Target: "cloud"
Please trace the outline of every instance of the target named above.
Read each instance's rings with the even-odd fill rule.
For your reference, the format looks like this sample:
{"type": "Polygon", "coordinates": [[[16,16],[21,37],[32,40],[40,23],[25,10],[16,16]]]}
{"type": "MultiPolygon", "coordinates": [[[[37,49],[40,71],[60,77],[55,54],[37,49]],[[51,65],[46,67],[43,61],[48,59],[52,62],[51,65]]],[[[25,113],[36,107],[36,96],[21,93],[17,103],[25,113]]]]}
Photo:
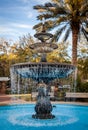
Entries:
{"type": "Polygon", "coordinates": [[[41,4],[42,2],[42,4],[52,1],[50,0],[34,0],[37,2],[41,4]]]}
{"type": "Polygon", "coordinates": [[[1,27],[0,28],[0,34],[3,35],[9,35],[7,34],[12,35],[20,34],[18,30],[14,28],[3,26],[1,27]]]}
{"type": "Polygon", "coordinates": [[[20,0],[21,2],[28,3],[34,2],[39,4],[43,4],[47,2],[50,2],[52,0],[20,0]]]}
{"type": "Polygon", "coordinates": [[[20,28],[26,28],[24,29],[28,28],[32,28],[33,26],[28,24],[24,24],[14,23],[9,24],[13,27],[20,28]]]}
{"type": "Polygon", "coordinates": [[[6,23],[2,23],[0,26],[0,28],[10,28],[8,27],[15,28],[21,28],[25,29],[28,28],[32,28],[34,26],[32,24],[28,24],[18,23],[12,22],[8,22],[6,23]]]}
{"type": "Polygon", "coordinates": [[[33,13],[29,12],[28,11],[27,16],[28,18],[32,18],[33,17],[33,13]]]}
{"type": "Polygon", "coordinates": [[[11,5],[9,4],[4,3],[7,5],[1,6],[0,7],[0,37],[4,37],[3,36],[7,38],[8,37],[13,38],[14,40],[14,36],[16,38],[21,35],[29,33],[32,35],[35,33],[33,29],[33,27],[36,23],[37,22],[36,20],[36,16],[38,15],[36,11],[34,9],[33,11],[33,6],[36,4],[44,4],[45,2],[49,2],[49,0],[17,0],[17,3],[13,2],[15,1],[11,2],[11,5]]]}
{"type": "Polygon", "coordinates": [[[24,24],[13,23],[9,23],[6,25],[1,25],[0,28],[0,37],[5,37],[6,38],[15,40],[19,38],[19,36],[21,36],[31,32],[32,33],[33,33],[32,28],[33,26],[32,25],[24,24]]]}
{"type": "Polygon", "coordinates": [[[32,29],[33,26],[32,25],[24,24],[12,23],[10,23],[6,25],[1,25],[0,28],[0,35],[3,35],[8,34],[6,35],[10,34],[10,35],[14,34],[15,35],[19,35],[23,32],[25,32],[31,29],[32,29]]]}
{"type": "Polygon", "coordinates": [[[28,0],[20,0],[21,2],[28,3],[30,1],[28,0]]]}

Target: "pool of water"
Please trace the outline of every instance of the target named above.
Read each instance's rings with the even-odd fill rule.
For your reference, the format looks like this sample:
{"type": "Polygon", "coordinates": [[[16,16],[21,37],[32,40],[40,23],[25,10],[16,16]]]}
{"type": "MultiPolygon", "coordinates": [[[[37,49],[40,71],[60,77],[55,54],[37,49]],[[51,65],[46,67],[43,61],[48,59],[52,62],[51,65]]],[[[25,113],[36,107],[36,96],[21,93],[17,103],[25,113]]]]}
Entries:
{"type": "Polygon", "coordinates": [[[45,119],[47,120],[41,119],[43,120],[37,119],[33,119],[32,116],[32,114],[36,113],[34,111],[34,104],[26,104],[24,105],[14,105],[4,106],[0,106],[0,130],[55,130],[53,129],[58,130],[88,130],[88,106],[84,106],[68,105],[57,105],[57,103],[53,109],[52,114],[56,115],[54,119],[45,119]]]}

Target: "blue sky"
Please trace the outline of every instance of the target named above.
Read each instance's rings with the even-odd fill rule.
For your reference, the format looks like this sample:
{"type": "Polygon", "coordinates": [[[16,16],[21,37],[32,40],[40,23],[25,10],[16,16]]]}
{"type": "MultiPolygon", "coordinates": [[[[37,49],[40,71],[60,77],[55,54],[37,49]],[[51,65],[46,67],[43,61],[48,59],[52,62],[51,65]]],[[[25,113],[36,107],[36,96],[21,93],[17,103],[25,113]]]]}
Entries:
{"type": "Polygon", "coordinates": [[[51,0],[0,0],[0,38],[2,37],[6,39],[15,40],[16,40],[21,36],[25,35],[29,33],[34,36],[35,30],[32,29],[34,25],[38,23],[37,19],[36,21],[36,15],[37,17],[38,13],[37,11],[33,9],[33,6],[38,4],[42,4],[51,0]]]}

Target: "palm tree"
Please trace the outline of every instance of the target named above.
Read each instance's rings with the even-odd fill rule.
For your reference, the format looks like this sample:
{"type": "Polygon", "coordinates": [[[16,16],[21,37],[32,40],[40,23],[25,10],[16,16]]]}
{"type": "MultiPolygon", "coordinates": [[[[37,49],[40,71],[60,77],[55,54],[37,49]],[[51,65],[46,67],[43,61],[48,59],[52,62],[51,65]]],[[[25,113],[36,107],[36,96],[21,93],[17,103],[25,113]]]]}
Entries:
{"type": "MultiPolygon", "coordinates": [[[[63,32],[65,33],[63,41],[66,41],[68,38],[70,33],[71,35],[72,33],[72,64],[77,65],[77,47],[78,39],[80,39],[79,35],[80,36],[82,33],[87,40],[88,42],[88,0],[51,0],[51,2],[47,3],[46,3],[43,5],[38,5],[34,6],[34,9],[38,10],[40,13],[37,17],[38,20],[42,20],[45,19],[45,26],[46,30],[50,31],[51,30],[56,28],[56,32],[55,32],[53,40],[55,39],[57,41],[60,37],[63,32]]],[[[34,26],[34,29],[39,30],[42,25],[42,22],[41,22],[34,26]]]]}

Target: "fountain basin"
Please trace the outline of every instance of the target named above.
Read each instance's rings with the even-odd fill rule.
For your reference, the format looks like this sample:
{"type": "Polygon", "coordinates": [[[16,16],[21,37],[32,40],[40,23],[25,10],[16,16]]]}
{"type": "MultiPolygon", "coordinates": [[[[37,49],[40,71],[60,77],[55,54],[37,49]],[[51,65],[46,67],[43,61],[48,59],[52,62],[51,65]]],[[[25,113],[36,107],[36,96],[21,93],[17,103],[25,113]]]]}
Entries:
{"type": "Polygon", "coordinates": [[[75,67],[73,65],[61,63],[51,63],[45,62],[33,63],[27,62],[29,63],[19,63],[12,66],[11,67],[11,71],[12,69],[11,73],[15,74],[19,74],[21,77],[26,78],[33,78],[31,79],[41,82],[39,81],[44,81],[45,83],[58,78],[65,78],[69,76],[75,69],[75,67]]]}
{"type": "Polygon", "coordinates": [[[34,104],[25,104],[23,105],[16,105],[0,106],[0,129],[3,130],[21,130],[30,130],[28,129],[35,130],[41,130],[39,129],[46,130],[64,130],[87,130],[88,128],[88,120],[87,122],[88,116],[88,106],[71,105],[67,105],[63,104],[64,105],[58,104],[53,104],[56,106],[53,110],[52,112],[55,116],[55,118],[53,119],[45,119],[47,120],[41,119],[43,120],[38,119],[38,120],[31,117],[31,114],[34,113],[34,104]]]}

